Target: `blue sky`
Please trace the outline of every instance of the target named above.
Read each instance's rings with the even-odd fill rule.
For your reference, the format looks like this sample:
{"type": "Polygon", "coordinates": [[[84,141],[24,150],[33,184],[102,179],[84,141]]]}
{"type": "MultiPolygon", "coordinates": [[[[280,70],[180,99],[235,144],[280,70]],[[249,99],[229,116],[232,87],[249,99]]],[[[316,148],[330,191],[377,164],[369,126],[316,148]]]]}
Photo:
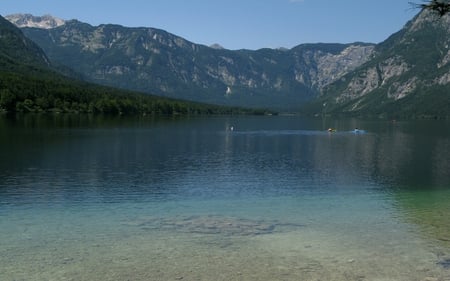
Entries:
{"type": "Polygon", "coordinates": [[[208,45],[217,43],[229,49],[250,49],[286,47],[290,48],[299,44],[323,42],[328,43],[348,43],[359,41],[377,43],[385,40],[388,36],[402,28],[406,22],[420,11],[411,8],[410,0],[239,0],[94,0],[1,0],[0,12],[2,16],[14,13],[30,13],[36,15],[50,14],[65,19],[75,19],[95,25],[106,23],[113,23],[133,27],[140,26],[160,28],[193,42],[208,45]]]}

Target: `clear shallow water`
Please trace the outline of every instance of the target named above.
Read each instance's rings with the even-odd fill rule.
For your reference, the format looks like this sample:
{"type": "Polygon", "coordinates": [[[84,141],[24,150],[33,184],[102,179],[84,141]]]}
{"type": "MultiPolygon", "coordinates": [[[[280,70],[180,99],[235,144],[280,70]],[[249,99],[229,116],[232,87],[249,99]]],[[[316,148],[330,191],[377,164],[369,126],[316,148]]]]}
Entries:
{"type": "Polygon", "coordinates": [[[0,280],[450,280],[450,153],[449,124],[444,122],[399,122],[344,120],[309,120],[296,117],[222,117],[173,120],[88,119],[83,117],[26,117],[0,120],[0,280]],[[351,133],[355,127],[366,129],[364,134],[351,133]],[[328,127],[337,128],[337,133],[325,132],[328,127]]]}

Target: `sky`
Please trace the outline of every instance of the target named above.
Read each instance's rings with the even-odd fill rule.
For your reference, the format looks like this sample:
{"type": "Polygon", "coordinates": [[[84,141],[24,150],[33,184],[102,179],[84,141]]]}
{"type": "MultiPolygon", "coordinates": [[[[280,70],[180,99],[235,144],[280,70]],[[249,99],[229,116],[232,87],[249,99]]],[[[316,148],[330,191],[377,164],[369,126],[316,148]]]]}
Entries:
{"type": "Polygon", "coordinates": [[[235,49],[290,48],[305,43],[342,43],[363,42],[378,43],[383,41],[400,29],[420,11],[411,7],[410,0],[126,0],[0,0],[0,16],[18,13],[28,13],[37,16],[48,14],[64,19],[75,19],[94,25],[111,23],[131,27],[150,27],[162,29],[195,43],[207,45],[218,44],[228,49],[235,49]]]}

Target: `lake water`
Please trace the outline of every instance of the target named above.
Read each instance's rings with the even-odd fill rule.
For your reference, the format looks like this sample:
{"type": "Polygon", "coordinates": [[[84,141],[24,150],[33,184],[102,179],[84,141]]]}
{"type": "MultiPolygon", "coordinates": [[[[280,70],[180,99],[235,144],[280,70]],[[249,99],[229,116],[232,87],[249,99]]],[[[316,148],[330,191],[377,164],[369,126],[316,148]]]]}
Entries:
{"type": "Polygon", "coordinates": [[[388,280],[423,281],[450,280],[450,123],[441,121],[418,121],[404,122],[306,119],[297,117],[210,117],[178,119],[115,119],[72,116],[19,116],[15,118],[0,118],[0,280],[388,280]],[[351,132],[356,126],[366,132],[351,132]],[[326,131],[330,126],[338,130],[332,133],[326,131]]]}

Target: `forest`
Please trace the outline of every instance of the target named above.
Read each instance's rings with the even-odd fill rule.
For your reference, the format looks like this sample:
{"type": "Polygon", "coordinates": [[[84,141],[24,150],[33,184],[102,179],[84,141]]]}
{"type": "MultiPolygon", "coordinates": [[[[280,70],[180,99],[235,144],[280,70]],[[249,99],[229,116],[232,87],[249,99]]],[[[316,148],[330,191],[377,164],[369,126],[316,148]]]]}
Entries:
{"type": "Polygon", "coordinates": [[[44,76],[35,77],[9,72],[2,72],[0,76],[0,112],[44,112],[67,113],[95,113],[119,115],[148,115],[165,115],[220,114],[265,114],[264,110],[245,109],[234,107],[225,107],[214,105],[204,104],[159,97],[91,84],[77,81],[72,81],[61,76],[44,76]]]}

